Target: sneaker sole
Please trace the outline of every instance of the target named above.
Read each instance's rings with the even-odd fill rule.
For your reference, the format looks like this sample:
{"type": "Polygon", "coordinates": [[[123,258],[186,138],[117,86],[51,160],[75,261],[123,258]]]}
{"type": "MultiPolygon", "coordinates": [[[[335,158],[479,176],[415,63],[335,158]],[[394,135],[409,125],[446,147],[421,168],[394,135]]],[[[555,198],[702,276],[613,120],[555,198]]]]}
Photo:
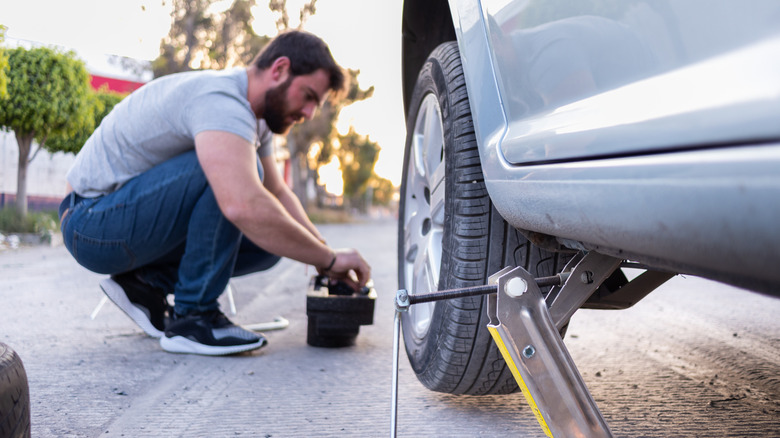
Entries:
{"type": "Polygon", "coordinates": [[[195,354],[211,356],[217,356],[234,354],[254,350],[263,347],[266,343],[266,339],[261,337],[259,341],[249,344],[245,344],[230,346],[214,346],[198,343],[182,336],[178,336],[170,337],[164,336],[160,338],[160,345],[165,351],[173,353],[180,353],[195,354]]]}
{"type": "Polygon", "coordinates": [[[109,278],[99,282],[101,288],[108,298],[139,326],[149,337],[159,338],[163,337],[164,332],[157,329],[151,322],[143,311],[131,303],[121,286],[113,280],[109,278]]]}

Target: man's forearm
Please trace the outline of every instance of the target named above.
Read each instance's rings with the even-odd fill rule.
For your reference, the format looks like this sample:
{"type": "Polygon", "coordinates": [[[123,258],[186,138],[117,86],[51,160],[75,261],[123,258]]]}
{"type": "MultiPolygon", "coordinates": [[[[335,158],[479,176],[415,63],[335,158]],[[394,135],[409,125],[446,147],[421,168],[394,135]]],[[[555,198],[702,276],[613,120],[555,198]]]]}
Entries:
{"type": "Polygon", "coordinates": [[[277,197],[289,214],[299,223],[305,228],[311,232],[314,237],[323,242],[324,242],[324,239],[312,222],[310,220],[297,196],[290,189],[284,189],[277,197]]]}
{"type": "Polygon", "coordinates": [[[282,201],[275,197],[271,197],[264,201],[262,206],[248,209],[247,213],[234,216],[231,221],[241,230],[244,235],[256,244],[266,250],[279,256],[286,257],[321,268],[329,266],[334,254],[333,250],[324,243],[318,233],[314,234],[287,211],[282,201]]]}

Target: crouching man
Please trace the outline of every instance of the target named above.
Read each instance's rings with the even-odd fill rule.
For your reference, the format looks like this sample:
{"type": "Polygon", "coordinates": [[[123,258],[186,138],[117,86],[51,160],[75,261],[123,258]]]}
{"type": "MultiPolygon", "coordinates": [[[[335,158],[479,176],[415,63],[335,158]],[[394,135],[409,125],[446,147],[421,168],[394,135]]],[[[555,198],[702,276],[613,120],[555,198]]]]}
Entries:
{"type": "Polygon", "coordinates": [[[301,204],[279,175],[272,153],[272,133],[285,134],[294,123],[310,118],[330,92],[344,88],[344,76],[323,40],[306,32],[290,31],[273,39],[248,67],[219,71],[197,71],[170,75],[149,82],[121,101],[102,122],[81,150],[67,176],[69,191],[59,209],[65,246],[80,264],[93,272],[111,275],[99,283],[104,292],[149,335],[160,338],[161,347],[169,352],[215,355],[231,354],[260,348],[267,342],[263,336],[235,325],[220,310],[217,301],[231,277],[268,269],[284,256],[316,267],[319,272],[344,281],[356,289],[365,285],[370,277],[370,267],[356,249],[331,249],[305,214],[301,204]],[[169,310],[166,294],[173,293],[175,305],[169,310]]]}

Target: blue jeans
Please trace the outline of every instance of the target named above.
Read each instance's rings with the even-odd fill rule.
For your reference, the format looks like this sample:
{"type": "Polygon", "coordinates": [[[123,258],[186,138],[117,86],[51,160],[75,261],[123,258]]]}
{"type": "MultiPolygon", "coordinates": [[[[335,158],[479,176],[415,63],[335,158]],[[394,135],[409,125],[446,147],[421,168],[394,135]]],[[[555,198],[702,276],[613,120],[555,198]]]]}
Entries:
{"type": "MultiPolygon", "coordinates": [[[[65,245],[79,264],[94,272],[112,275],[132,271],[148,284],[175,293],[175,311],[180,314],[216,309],[217,299],[225,289],[231,277],[268,269],[278,262],[280,258],[263,250],[246,239],[238,229],[223,216],[193,150],[166,161],[132,179],[113,193],[96,198],[84,198],[74,193],[69,194],[60,205],[60,217],[67,208],[68,212],[61,225],[65,245]]],[[[258,170],[262,179],[262,167],[258,160],[258,170]]]]}

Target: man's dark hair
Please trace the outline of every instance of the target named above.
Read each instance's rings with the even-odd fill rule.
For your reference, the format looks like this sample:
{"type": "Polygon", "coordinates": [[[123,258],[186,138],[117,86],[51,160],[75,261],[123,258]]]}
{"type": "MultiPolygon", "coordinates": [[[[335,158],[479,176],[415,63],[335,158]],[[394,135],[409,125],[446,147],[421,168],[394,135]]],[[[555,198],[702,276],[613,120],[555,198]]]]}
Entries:
{"type": "Polygon", "coordinates": [[[276,36],[255,58],[251,63],[260,70],[264,70],[270,67],[276,59],[283,56],[290,59],[290,70],[293,76],[306,75],[314,72],[319,69],[324,69],[329,75],[329,85],[331,90],[338,92],[344,88],[344,73],[335,61],[326,43],[318,37],[310,33],[297,30],[290,30],[276,36]]]}

